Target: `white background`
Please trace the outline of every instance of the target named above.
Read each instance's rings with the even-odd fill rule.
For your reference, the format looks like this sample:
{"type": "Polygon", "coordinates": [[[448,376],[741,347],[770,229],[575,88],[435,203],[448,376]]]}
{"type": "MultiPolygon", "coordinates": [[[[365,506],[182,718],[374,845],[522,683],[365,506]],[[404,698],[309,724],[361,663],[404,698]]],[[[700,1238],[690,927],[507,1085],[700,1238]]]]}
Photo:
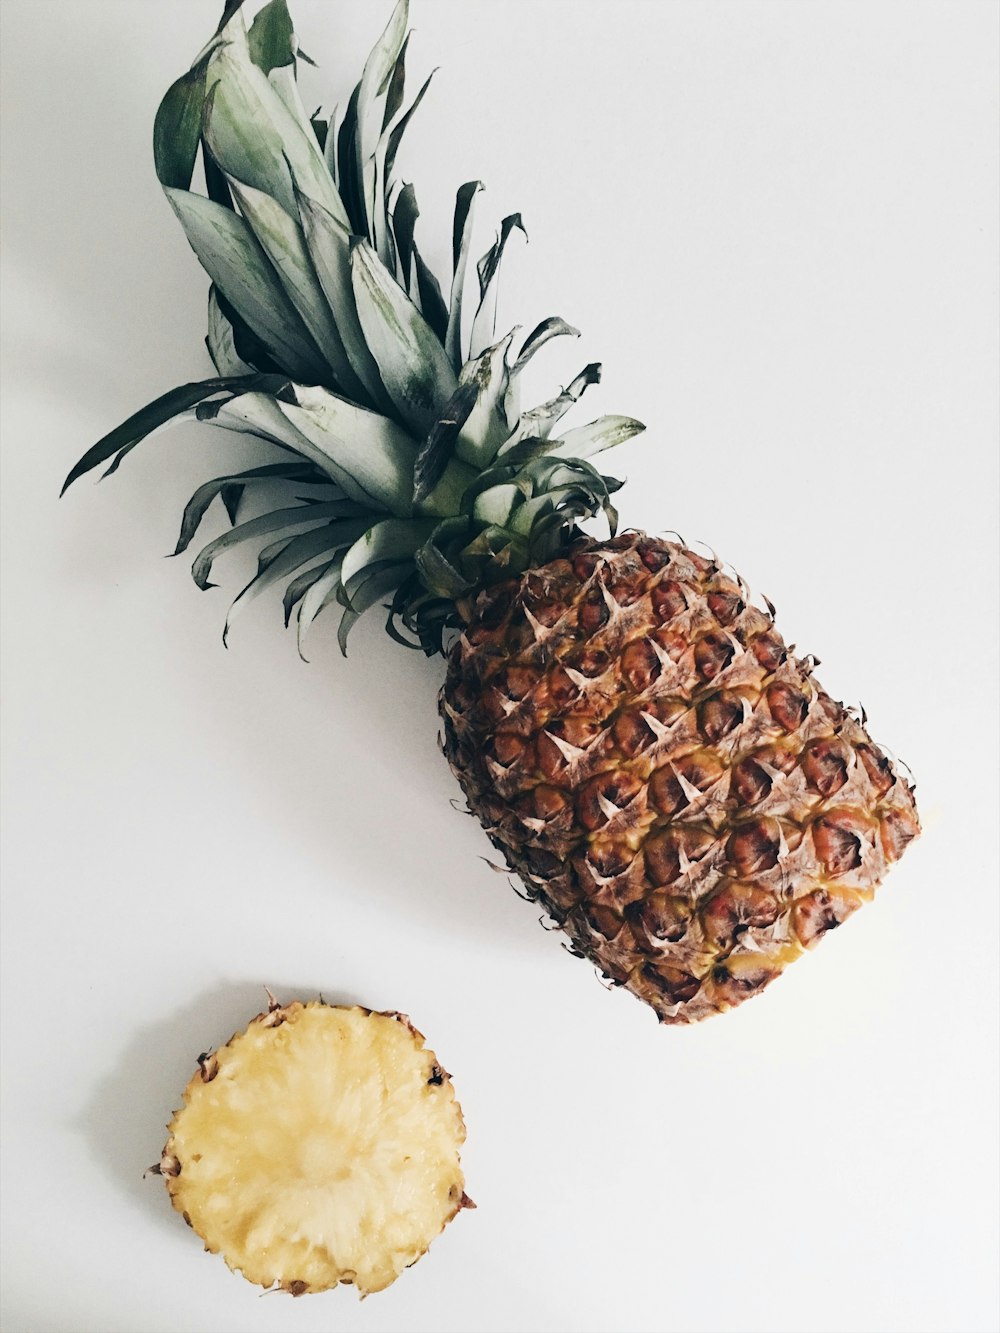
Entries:
{"type": "MultiPolygon", "coordinates": [[[[586,331],[538,361],[539,398],[599,357],[606,377],[574,419],[626,410],[650,427],[621,453],[624,522],[708,542],[776,603],[785,636],[824,660],[820,678],[836,696],[865,703],[873,729],[915,772],[926,831],[873,904],[759,999],[694,1029],[660,1028],[630,995],[609,994],[484,864],[485,836],[448,806],[458,790],[436,750],[438,664],[391,646],[375,616],[342,662],[329,625],[318,627],[309,668],[263,602],[219,645],[225,602],[243,570],[219,567],[227,590],[198,594],[171,550],[182,504],[198,482],[253,453],[206,428],[180,427],[141,447],[113,480],[56,498],[63,474],[93,440],[160,391],[209,371],[201,344],[206,283],[156,185],[148,143],[158,97],[204,42],[217,15],[204,0],[3,0],[6,694],[4,1327],[12,1333],[376,1330],[969,1332],[996,1329],[996,912],[995,809],[996,85],[997,6],[992,3],[630,3],[416,0],[411,71],[443,66],[400,166],[419,185],[425,251],[445,258],[453,188],[478,174],[482,249],[501,213],[522,208],[532,241],[509,259],[501,316],[527,325],[558,312],[586,331]],[[408,1010],[454,1076],[470,1130],[464,1161],[477,1212],[463,1214],[393,1289],[360,1305],[349,1289],[301,1300],[264,1297],[199,1248],[154,1180],[142,1180],[196,1057],[258,1011],[266,982],[284,999],[315,994],[408,1010]]],[[[297,0],[301,44],[324,68],[307,74],[307,102],[345,94],[389,5],[297,0]]]]}

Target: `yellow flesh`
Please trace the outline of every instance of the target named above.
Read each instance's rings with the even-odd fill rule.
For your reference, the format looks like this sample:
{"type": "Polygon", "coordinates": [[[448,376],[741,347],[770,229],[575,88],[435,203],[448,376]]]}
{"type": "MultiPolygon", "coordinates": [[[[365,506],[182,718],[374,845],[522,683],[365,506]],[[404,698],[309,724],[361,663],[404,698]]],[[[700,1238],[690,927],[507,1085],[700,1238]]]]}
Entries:
{"type": "Polygon", "coordinates": [[[422,1253],[463,1204],[463,1178],[457,1157],[465,1130],[450,1082],[441,1073],[418,1033],[394,1016],[314,1003],[279,1010],[285,1020],[272,1026],[274,1015],[264,1016],[217,1053],[218,1072],[208,1083],[196,1075],[173,1122],[165,1153],[180,1162],[180,1174],[167,1180],[174,1202],[212,1251],[222,1251],[227,1263],[255,1283],[318,1291],[349,1280],[364,1294],[385,1288],[422,1253]]]}

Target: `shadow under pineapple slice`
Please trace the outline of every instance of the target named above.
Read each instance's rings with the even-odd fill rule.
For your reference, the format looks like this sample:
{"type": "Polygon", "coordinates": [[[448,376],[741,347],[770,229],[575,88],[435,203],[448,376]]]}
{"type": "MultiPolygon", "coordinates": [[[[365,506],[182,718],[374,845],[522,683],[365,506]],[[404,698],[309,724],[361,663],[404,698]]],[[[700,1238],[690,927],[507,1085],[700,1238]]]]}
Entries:
{"type": "Polygon", "coordinates": [[[299,1295],[354,1283],[362,1296],[384,1289],[425,1253],[431,1242],[460,1210],[474,1206],[465,1194],[459,1152],[465,1137],[464,1121],[448,1075],[405,1015],[311,1001],[281,1005],[269,994],[269,1007],[218,1051],[202,1055],[173,1118],[160,1162],[152,1170],[164,1178],[173,1205],[213,1252],[253,1283],[299,1295]]]}

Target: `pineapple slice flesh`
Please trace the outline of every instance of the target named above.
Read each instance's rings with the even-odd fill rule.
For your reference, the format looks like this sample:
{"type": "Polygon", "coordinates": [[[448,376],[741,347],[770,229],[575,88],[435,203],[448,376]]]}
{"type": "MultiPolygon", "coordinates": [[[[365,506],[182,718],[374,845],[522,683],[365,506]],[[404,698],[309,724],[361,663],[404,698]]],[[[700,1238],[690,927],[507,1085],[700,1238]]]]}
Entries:
{"type": "Polygon", "coordinates": [[[216,1053],[202,1057],[173,1119],[158,1171],[165,1179],[173,1204],[207,1246],[253,1283],[299,1295],[353,1282],[362,1296],[386,1288],[417,1259],[461,1208],[470,1207],[458,1158],[466,1129],[449,1077],[404,1015],[316,1003],[275,1004],[216,1053]]]}

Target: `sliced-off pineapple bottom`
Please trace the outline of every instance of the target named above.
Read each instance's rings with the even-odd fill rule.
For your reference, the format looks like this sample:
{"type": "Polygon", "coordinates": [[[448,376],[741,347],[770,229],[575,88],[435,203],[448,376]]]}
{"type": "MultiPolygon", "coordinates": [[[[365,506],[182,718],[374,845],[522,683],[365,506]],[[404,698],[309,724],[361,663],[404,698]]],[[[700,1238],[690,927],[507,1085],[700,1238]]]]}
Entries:
{"type": "Polygon", "coordinates": [[[353,1282],[362,1296],[383,1289],[425,1253],[431,1242],[461,1209],[470,1206],[458,1157],[466,1129],[449,1077],[405,1015],[316,1003],[273,1004],[217,1052],[202,1056],[172,1122],[157,1173],[163,1175],[174,1206],[212,1251],[254,1283],[299,1295],[353,1282]]]}

